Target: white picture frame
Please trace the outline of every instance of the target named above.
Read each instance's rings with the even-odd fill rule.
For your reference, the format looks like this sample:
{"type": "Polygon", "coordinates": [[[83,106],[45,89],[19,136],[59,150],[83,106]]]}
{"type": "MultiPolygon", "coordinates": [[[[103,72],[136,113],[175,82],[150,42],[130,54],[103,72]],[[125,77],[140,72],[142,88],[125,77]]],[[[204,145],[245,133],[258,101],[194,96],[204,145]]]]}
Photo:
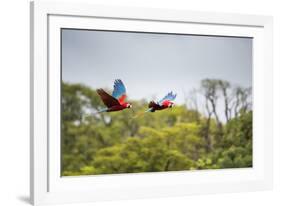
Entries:
{"type": "Polygon", "coordinates": [[[35,205],[54,203],[67,203],[156,197],[175,196],[194,194],[206,194],[222,192],[238,192],[271,189],[273,184],[273,157],[272,153],[273,145],[273,94],[272,37],[272,17],[248,15],[184,11],[142,8],[111,7],[98,5],[74,3],[58,3],[43,1],[31,2],[31,153],[31,201],[35,205]],[[253,37],[253,98],[254,102],[253,145],[253,168],[171,172],[89,176],[77,177],[60,177],[60,170],[60,74],[60,28],[73,28],[134,31],[182,33],[207,35],[240,36],[253,37]]]}

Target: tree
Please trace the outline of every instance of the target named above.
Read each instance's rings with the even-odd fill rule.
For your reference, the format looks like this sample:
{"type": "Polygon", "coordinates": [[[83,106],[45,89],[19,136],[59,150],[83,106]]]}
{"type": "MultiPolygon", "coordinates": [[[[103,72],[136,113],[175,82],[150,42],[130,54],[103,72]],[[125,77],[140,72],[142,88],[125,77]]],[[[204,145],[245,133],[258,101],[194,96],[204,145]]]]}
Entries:
{"type": "Polygon", "coordinates": [[[209,152],[212,150],[212,141],[210,135],[210,129],[211,119],[212,115],[214,115],[218,126],[218,128],[221,132],[221,123],[218,116],[217,111],[217,101],[219,97],[219,92],[220,80],[214,79],[203,79],[201,82],[201,90],[203,95],[205,99],[205,106],[207,113],[207,118],[205,127],[203,129],[204,137],[207,143],[206,146],[206,151],[209,152]]]}
{"type": "Polygon", "coordinates": [[[234,110],[234,114],[236,118],[238,116],[240,112],[244,112],[251,108],[251,103],[252,105],[251,98],[251,93],[252,89],[251,87],[247,88],[240,87],[236,87],[234,90],[234,94],[235,100],[233,104],[234,110]]]}
{"type": "MultiPolygon", "coordinates": [[[[210,104],[212,108],[212,112],[214,115],[217,122],[218,123],[220,123],[219,117],[217,111],[217,101],[219,97],[219,88],[221,80],[213,79],[205,79],[201,81],[201,86],[202,92],[206,99],[210,104]]],[[[206,105],[207,109],[208,107],[208,102],[206,105]]]]}
{"type": "Polygon", "coordinates": [[[227,122],[229,121],[231,117],[231,113],[230,102],[231,100],[229,95],[229,91],[231,87],[230,83],[227,81],[219,80],[218,82],[220,89],[221,89],[224,100],[224,109],[225,117],[227,122]]]}
{"type": "MultiPolygon", "coordinates": [[[[125,110],[120,112],[96,114],[95,111],[104,107],[99,97],[93,89],[84,85],[64,83],[62,85],[62,167],[62,175],[88,175],[122,173],[149,172],[223,168],[252,167],[252,123],[251,100],[251,89],[241,88],[237,90],[232,88],[230,83],[222,80],[207,79],[202,81],[200,87],[205,105],[206,115],[197,107],[201,100],[196,91],[196,98],[192,100],[197,106],[190,107],[186,105],[178,105],[171,109],[153,113],[147,113],[139,118],[132,118],[135,114],[130,110],[125,110]],[[222,121],[218,113],[218,102],[224,102],[224,111],[229,121],[222,121]],[[237,115],[230,115],[236,109],[237,115]]],[[[147,100],[130,100],[133,104],[136,113],[142,112],[147,109],[147,100]]]]}

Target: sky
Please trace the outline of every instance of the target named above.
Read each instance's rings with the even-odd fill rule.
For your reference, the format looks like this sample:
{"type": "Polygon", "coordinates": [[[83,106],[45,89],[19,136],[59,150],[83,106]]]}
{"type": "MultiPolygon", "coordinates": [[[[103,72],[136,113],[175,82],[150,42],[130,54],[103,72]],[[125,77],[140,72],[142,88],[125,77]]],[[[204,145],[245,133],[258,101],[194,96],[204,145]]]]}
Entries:
{"type": "Polygon", "coordinates": [[[177,97],[175,103],[182,104],[185,100],[185,94],[195,88],[199,88],[201,80],[205,78],[214,78],[226,80],[235,85],[246,87],[252,86],[252,38],[246,38],[211,36],[178,35],[174,34],[143,33],[129,32],[104,31],[62,29],[62,80],[71,83],[81,83],[94,89],[99,88],[112,88],[115,79],[121,79],[124,83],[126,87],[128,97],[132,99],[139,99],[156,100],[161,98],[170,91],[177,93],[177,97]]]}

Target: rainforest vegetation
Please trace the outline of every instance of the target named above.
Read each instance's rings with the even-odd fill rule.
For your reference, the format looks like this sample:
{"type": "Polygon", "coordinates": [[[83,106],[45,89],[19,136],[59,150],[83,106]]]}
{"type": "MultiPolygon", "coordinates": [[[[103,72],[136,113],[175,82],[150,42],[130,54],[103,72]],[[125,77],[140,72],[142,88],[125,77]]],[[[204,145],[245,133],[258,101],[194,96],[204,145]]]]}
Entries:
{"type": "Polygon", "coordinates": [[[245,88],[234,86],[229,82],[217,79],[204,79],[193,92],[186,95],[186,103],[180,105],[176,103],[175,107],[161,111],[150,113],[134,118],[135,114],[145,111],[149,102],[145,100],[132,100],[128,95],[128,101],[133,105],[133,109],[126,109],[120,112],[104,113],[97,114],[96,111],[105,107],[95,90],[85,85],[62,82],[62,123],[61,127],[62,149],[62,176],[87,175],[169,171],[232,168],[252,167],[252,115],[251,88],[245,88]],[[218,104],[222,104],[219,109],[224,108],[220,115],[218,104]]]}

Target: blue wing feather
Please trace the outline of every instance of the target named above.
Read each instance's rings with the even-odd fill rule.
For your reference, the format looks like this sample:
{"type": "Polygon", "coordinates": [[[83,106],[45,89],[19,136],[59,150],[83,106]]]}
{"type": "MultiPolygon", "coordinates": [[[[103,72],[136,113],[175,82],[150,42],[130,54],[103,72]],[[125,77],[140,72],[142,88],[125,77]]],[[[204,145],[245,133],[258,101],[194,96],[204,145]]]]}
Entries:
{"type": "Polygon", "coordinates": [[[159,105],[163,105],[161,104],[166,100],[172,101],[176,98],[177,94],[173,94],[172,90],[171,92],[170,92],[163,98],[159,101],[158,102],[159,105]]]}
{"type": "Polygon", "coordinates": [[[121,96],[126,95],[126,89],[123,83],[120,79],[116,79],[114,82],[114,89],[112,93],[112,96],[117,99],[119,99],[121,96]]]}

